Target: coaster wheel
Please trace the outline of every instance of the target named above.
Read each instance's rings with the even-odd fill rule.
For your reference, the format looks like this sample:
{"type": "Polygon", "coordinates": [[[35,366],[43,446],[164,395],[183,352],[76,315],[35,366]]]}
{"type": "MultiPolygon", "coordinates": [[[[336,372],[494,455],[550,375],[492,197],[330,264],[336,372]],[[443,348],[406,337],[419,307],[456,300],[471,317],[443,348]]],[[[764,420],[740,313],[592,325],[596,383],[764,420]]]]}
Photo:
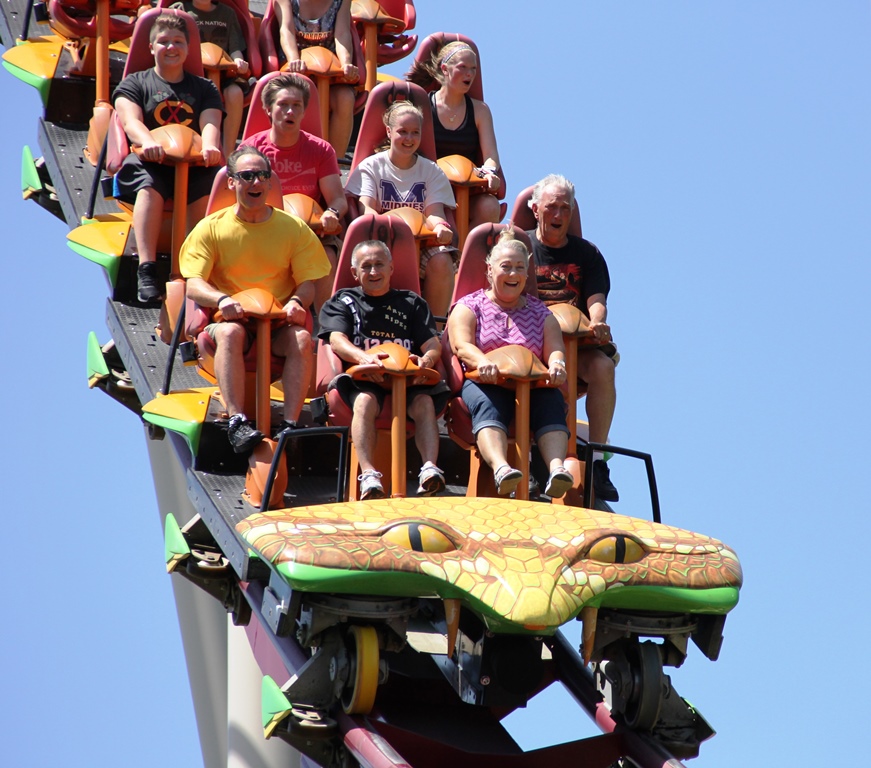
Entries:
{"type": "Polygon", "coordinates": [[[664,678],[659,648],[657,644],[652,642],[646,642],[635,645],[635,651],[629,658],[632,677],[632,694],[625,707],[624,716],[629,727],[636,730],[651,730],[658,720],[664,692],[664,678]]]}
{"type": "Polygon", "coordinates": [[[350,659],[350,673],[347,686],[342,696],[343,709],[348,714],[367,714],[373,709],[379,678],[379,649],[377,633],[375,627],[352,625],[346,635],[346,643],[350,659]]]}

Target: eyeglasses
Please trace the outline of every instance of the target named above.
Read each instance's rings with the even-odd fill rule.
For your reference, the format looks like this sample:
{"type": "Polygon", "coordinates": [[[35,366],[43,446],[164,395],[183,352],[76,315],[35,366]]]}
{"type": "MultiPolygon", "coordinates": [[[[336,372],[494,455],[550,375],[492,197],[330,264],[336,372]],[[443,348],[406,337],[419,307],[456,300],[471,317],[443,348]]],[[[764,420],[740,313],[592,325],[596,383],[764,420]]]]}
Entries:
{"type": "Polygon", "coordinates": [[[247,183],[251,183],[256,179],[263,181],[268,180],[272,175],[270,170],[242,170],[229,175],[229,177],[237,180],[241,180],[247,183]]]}

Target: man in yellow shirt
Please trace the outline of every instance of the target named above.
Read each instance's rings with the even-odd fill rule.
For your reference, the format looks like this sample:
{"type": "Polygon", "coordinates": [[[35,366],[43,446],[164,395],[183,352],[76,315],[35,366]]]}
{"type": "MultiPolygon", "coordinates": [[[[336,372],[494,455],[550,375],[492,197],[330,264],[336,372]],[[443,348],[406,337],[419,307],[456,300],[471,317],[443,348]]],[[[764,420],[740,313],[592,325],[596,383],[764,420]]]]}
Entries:
{"type": "Polygon", "coordinates": [[[294,426],[302,408],[311,374],[313,348],[311,334],[305,327],[309,308],[314,297],[314,281],[329,273],[330,265],[319,240],[301,220],[269,205],[267,201],[273,178],[269,160],[256,149],[246,146],[233,153],[228,160],[228,184],[236,195],[236,204],[204,218],[192,231],[183,244],[180,256],[180,271],[187,280],[187,296],[202,306],[219,308],[226,322],[213,323],[206,329],[216,343],[215,374],[230,417],[229,440],[237,454],[250,451],[265,437],[244,415],[244,355],[254,337],[246,324],[242,307],[231,295],[243,290],[256,287],[269,291],[282,303],[287,314],[287,323],[273,332],[273,353],[285,358],[282,376],[284,395],[284,427],[294,426]]]}

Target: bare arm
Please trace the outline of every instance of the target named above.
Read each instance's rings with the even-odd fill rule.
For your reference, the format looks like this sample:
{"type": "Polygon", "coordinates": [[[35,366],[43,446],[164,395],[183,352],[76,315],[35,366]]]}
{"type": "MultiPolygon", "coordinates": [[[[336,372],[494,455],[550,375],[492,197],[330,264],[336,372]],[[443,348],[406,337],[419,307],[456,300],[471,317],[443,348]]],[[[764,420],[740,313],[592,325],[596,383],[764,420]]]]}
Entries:
{"type": "Polygon", "coordinates": [[[343,68],[346,79],[350,82],[356,82],[359,78],[358,68],[353,64],[353,40],[351,32],[351,0],[344,0],[337,15],[334,30],[336,54],[343,68]]]}
{"type": "Polygon", "coordinates": [[[219,109],[207,109],[202,112],[200,118],[200,130],[202,137],[202,153],[205,165],[209,166],[221,164],[223,157],[221,149],[221,138],[220,129],[222,114],[219,109]]]}
{"type": "Polygon", "coordinates": [[[449,225],[446,220],[446,216],[443,204],[439,203],[435,203],[426,207],[425,213],[427,226],[434,231],[438,242],[444,245],[450,243],[453,237],[453,233],[449,225]]]}
{"type": "Polygon", "coordinates": [[[359,198],[359,202],[363,207],[363,215],[368,214],[381,214],[381,209],[378,201],[370,197],[362,196],[359,198]]]}
{"type": "Polygon", "coordinates": [[[288,324],[304,326],[306,321],[306,316],[315,296],[315,289],[313,281],[309,280],[299,284],[293,294],[284,307],[287,314],[288,324]]]}
{"type": "Polygon", "coordinates": [[[476,346],[475,341],[477,320],[473,311],[461,304],[455,306],[448,318],[448,330],[453,351],[463,364],[467,371],[478,370],[481,383],[495,383],[498,376],[498,367],[489,361],[482,351],[476,346]]]}
{"type": "Polygon", "coordinates": [[[566,381],[565,350],[561,330],[558,322],[552,314],[546,318],[544,329],[544,342],[543,346],[544,360],[548,367],[551,386],[560,386],[566,381]]]}
{"type": "Polygon", "coordinates": [[[333,174],[320,179],[319,188],[327,207],[336,210],[337,215],[325,209],[321,219],[325,234],[336,234],[341,230],[340,218],[344,216],[348,208],[340,176],[333,174]]]}
{"type": "Polygon", "coordinates": [[[288,71],[305,71],[305,65],[300,62],[300,54],[296,40],[296,30],[292,11],[291,0],[274,0],[274,8],[279,27],[279,41],[288,63],[288,71]]]}
{"type": "Polygon", "coordinates": [[[210,307],[219,308],[226,320],[237,320],[244,318],[244,312],[240,304],[231,297],[222,293],[202,278],[196,277],[187,278],[186,287],[186,296],[202,307],[210,307]]]}
{"type": "Polygon", "coordinates": [[[138,104],[124,97],[119,96],[115,102],[115,108],[127,137],[132,145],[141,147],[143,160],[154,162],[162,161],[164,154],[163,148],[153,137],[150,131],[143,122],[143,111],[138,104]]]}
{"type": "MultiPolygon", "coordinates": [[[[483,167],[494,171],[498,171],[500,164],[494,127],[490,108],[482,101],[474,100],[475,115],[482,157],[484,158],[483,167]]],[[[501,181],[495,173],[488,175],[488,191],[493,192],[498,191],[501,181]]]]}
{"type": "Polygon", "coordinates": [[[594,333],[598,341],[603,342],[610,341],[611,337],[610,328],[606,321],[607,319],[607,311],[606,298],[604,294],[600,293],[591,295],[587,302],[588,313],[590,320],[590,328],[594,333]]]}

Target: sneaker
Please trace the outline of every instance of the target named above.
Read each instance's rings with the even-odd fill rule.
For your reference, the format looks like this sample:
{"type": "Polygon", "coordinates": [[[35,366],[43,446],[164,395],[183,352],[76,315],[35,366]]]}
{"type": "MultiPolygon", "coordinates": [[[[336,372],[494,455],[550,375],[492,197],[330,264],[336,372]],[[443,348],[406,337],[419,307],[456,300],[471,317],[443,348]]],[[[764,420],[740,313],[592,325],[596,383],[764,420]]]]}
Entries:
{"type": "Polygon", "coordinates": [[[506,496],[515,490],[517,486],[522,479],[523,475],[521,471],[512,467],[505,463],[495,471],[494,476],[497,494],[501,496],[506,496]]]}
{"type": "Polygon", "coordinates": [[[564,466],[560,466],[550,473],[545,489],[545,494],[551,498],[561,498],[574,484],[573,476],[568,472],[564,466]]]}
{"type": "Polygon", "coordinates": [[[422,468],[419,474],[419,485],[417,492],[417,496],[432,496],[444,490],[445,486],[444,472],[432,463],[429,463],[422,468]]]}
{"type": "Polygon", "coordinates": [[[382,473],[372,470],[366,470],[357,478],[360,482],[360,494],[359,499],[362,501],[380,499],[385,497],[385,492],[381,482],[382,473]]]}
{"type": "Polygon", "coordinates": [[[280,436],[284,431],[289,430],[295,430],[300,428],[296,421],[282,420],[278,426],[274,430],[273,435],[273,439],[278,440],[280,436]]]}
{"type": "Polygon", "coordinates": [[[158,301],[162,298],[163,292],[159,284],[157,272],[157,264],[154,262],[146,262],[139,265],[137,271],[138,300],[143,303],[152,303],[158,301]]]}
{"type": "Polygon", "coordinates": [[[619,494],[616,488],[610,479],[609,469],[605,460],[596,460],[593,464],[593,488],[596,498],[610,502],[615,502],[619,501],[619,494]]]}
{"type": "Polygon", "coordinates": [[[254,449],[265,437],[263,433],[258,430],[244,416],[236,415],[229,420],[228,437],[229,441],[233,447],[235,453],[245,453],[254,449]]]}

